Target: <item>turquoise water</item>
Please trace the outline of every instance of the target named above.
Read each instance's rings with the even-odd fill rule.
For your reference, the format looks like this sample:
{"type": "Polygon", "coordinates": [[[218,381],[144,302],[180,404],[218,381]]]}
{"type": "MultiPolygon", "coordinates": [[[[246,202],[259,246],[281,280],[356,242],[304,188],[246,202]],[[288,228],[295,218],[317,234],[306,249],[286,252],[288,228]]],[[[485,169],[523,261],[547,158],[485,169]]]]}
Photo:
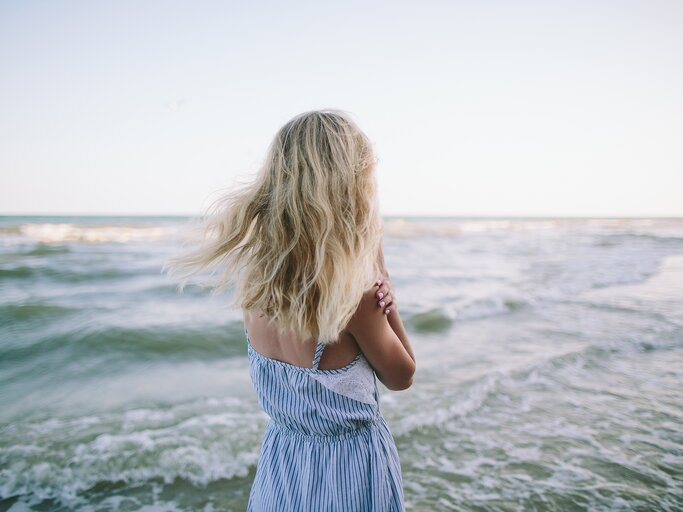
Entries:
{"type": "MultiPolygon", "coordinates": [[[[682,510],[683,506],[683,219],[398,219],[386,219],[385,254],[395,290],[419,361],[414,386],[403,393],[381,389],[381,407],[395,436],[401,458],[408,510],[526,511],[531,510],[682,510]]],[[[266,419],[250,386],[240,313],[229,308],[230,296],[213,296],[197,285],[180,295],[159,268],[178,247],[189,219],[177,217],[0,217],[0,510],[244,510],[266,419]]]]}

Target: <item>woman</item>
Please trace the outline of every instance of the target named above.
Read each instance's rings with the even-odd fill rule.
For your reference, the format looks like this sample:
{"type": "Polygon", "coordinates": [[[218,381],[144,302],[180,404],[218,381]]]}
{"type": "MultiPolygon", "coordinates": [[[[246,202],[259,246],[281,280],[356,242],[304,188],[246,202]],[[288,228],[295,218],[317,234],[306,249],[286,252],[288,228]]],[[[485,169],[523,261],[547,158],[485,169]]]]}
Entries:
{"type": "Polygon", "coordinates": [[[270,418],[263,439],[255,478],[249,497],[248,510],[325,511],[404,510],[401,471],[395,443],[379,408],[375,374],[390,390],[403,390],[411,386],[416,362],[389,282],[381,248],[382,226],[377,207],[374,171],[375,161],[369,139],[344,112],[330,110],[306,112],[292,119],[277,133],[255,182],[223,198],[207,221],[205,243],[196,251],[173,262],[174,271],[185,268],[185,278],[219,262],[225,267],[215,286],[217,291],[234,282],[237,302],[243,311],[251,378],[261,405],[270,418]]]}

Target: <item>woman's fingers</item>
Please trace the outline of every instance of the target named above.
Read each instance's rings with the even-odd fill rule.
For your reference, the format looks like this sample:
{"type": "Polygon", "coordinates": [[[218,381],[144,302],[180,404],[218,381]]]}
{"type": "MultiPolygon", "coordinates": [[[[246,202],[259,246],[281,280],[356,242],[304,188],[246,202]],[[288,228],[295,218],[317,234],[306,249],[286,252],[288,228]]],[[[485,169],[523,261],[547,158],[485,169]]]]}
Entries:
{"type": "Polygon", "coordinates": [[[376,298],[379,300],[383,299],[386,296],[390,293],[390,289],[387,282],[382,282],[375,293],[376,298]]]}
{"type": "Polygon", "coordinates": [[[391,309],[391,305],[393,304],[393,294],[388,282],[385,281],[380,283],[376,292],[377,306],[383,309],[385,314],[389,313],[391,309]]]}
{"type": "Polygon", "coordinates": [[[378,304],[379,307],[384,308],[384,313],[387,314],[391,309],[391,307],[393,303],[393,297],[390,292],[389,294],[379,301],[378,304]]]}

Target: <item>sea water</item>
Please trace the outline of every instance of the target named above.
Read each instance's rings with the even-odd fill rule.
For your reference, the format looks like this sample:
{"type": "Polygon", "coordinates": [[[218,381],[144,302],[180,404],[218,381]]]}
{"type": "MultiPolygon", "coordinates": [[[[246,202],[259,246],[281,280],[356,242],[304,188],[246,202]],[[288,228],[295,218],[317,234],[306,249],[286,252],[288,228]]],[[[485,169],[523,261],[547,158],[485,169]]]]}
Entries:
{"type": "MultiPolygon", "coordinates": [[[[395,437],[401,457],[407,510],[537,511],[546,510],[683,510],[683,219],[414,219],[386,218],[385,255],[400,311],[409,331],[419,364],[412,388],[394,393],[381,386],[381,409],[395,437]]],[[[189,285],[182,295],[160,270],[165,260],[178,251],[191,219],[182,217],[0,217],[0,510],[139,510],[200,511],[245,510],[266,420],[249,380],[240,312],[230,308],[231,294],[213,296],[199,285],[189,285]]]]}

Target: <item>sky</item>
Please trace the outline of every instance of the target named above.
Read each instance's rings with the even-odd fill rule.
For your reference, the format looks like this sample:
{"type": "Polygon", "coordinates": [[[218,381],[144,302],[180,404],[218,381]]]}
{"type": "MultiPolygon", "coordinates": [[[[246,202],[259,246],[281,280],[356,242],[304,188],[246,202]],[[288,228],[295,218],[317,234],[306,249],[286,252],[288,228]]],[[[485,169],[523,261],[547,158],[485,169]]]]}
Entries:
{"type": "Polygon", "coordinates": [[[310,109],[333,108],[348,111],[375,146],[380,209],[384,215],[447,216],[683,216],[683,2],[678,0],[616,1],[350,1],[270,2],[144,1],[0,1],[0,214],[197,214],[223,191],[254,176],[276,131],[293,116],[310,109]]]}

